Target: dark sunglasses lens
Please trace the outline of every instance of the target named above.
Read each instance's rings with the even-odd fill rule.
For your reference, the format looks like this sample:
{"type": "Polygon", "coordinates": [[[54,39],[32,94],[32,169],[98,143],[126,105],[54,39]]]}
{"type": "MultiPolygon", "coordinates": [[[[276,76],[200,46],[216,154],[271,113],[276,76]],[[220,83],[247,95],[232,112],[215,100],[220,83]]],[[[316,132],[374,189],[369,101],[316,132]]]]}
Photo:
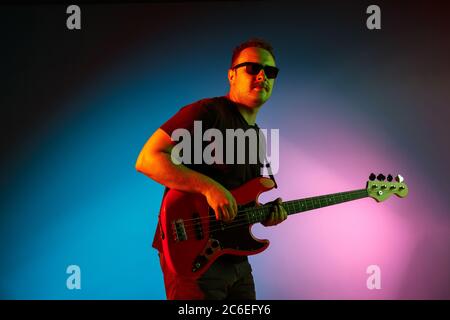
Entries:
{"type": "Polygon", "coordinates": [[[278,69],[276,67],[266,66],[264,69],[266,76],[271,79],[276,78],[278,73],[278,69]]]}
{"type": "Polygon", "coordinates": [[[248,65],[247,63],[246,69],[247,73],[249,73],[251,75],[257,75],[260,71],[262,68],[262,66],[258,64],[254,63],[249,63],[248,65]]]}

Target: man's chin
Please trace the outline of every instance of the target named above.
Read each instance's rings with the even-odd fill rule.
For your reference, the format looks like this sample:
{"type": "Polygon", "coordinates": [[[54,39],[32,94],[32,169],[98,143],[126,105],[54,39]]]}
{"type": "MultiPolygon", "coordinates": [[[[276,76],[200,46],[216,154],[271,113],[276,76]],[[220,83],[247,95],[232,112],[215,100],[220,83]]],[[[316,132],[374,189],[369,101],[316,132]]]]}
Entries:
{"type": "Polygon", "coordinates": [[[251,96],[252,96],[252,99],[255,103],[260,105],[266,102],[269,98],[269,97],[268,93],[264,90],[262,91],[254,91],[251,96]]]}
{"type": "Polygon", "coordinates": [[[254,97],[251,99],[250,100],[248,104],[249,107],[255,108],[259,107],[265,103],[268,99],[265,95],[264,97],[258,96],[260,97],[254,97]]]}

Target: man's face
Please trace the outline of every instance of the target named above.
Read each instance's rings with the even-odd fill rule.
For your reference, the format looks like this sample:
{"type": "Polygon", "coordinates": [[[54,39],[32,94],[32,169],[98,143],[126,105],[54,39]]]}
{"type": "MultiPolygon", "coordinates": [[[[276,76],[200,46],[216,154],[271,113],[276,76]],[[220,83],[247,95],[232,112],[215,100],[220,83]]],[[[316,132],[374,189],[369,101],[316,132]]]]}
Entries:
{"type": "MultiPolygon", "coordinates": [[[[275,79],[269,79],[262,68],[257,75],[247,74],[245,66],[234,69],[229,69],[228,76],[230,84],[230,96],[232,100],[251,108],[255,108],[259,107],[263,104],[270,98],[275,79]]],[[[250,47],[243,50],[239,55],[234,64],[234,66],[246,62],[253,62],[258,63],[264,66],[276,66],[273,57],[267,50],[256,47],[250,47]]]]}

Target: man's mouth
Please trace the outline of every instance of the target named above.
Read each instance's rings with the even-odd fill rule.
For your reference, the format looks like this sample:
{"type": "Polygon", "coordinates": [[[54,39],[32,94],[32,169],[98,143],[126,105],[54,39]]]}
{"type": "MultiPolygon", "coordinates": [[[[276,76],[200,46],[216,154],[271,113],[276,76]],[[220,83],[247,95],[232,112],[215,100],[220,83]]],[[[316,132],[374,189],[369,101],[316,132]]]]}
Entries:
{"type": "Polygon", "coordinates": [[[266,86],[262,84],[257,84],[253,86],[253,90],[254,89],[258,91],[265,90],[267,91],[268,90],[267,86],[266,86]]]}

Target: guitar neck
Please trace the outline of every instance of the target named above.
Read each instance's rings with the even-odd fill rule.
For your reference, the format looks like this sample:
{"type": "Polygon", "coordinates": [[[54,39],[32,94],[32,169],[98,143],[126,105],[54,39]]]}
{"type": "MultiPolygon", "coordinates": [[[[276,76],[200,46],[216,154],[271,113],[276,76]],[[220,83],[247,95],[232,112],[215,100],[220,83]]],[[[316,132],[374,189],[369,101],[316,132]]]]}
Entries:
{"type": "MultiPolygon", "coordinates": [[[[368,197],[368,193],[366,189],[361,189],[357,190],[314,197],[283,202],[282,206],[286,211],[288,215],[290,215],[324,207],[368,197]]],[[[241,210],[243,214],[247,215],[249,223],[255,223],[265,221],[269,217],[272,204],[267,204],[262,206],[254,208],[241,210]]]]}

